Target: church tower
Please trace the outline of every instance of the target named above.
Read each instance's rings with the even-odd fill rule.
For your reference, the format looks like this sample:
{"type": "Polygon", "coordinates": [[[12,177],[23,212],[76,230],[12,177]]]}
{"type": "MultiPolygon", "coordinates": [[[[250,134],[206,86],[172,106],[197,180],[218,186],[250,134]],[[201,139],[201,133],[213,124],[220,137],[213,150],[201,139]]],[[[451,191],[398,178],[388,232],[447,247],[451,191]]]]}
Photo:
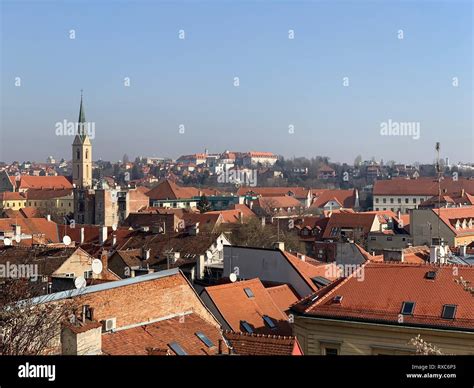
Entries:
{"type": "Polygon", "coordinates": [[[83,104],[82,91],[81,94],[81,98],[78,125],[78,130],[71,148],[73,152],[72,158],[73,176],[73,183],[76,188],[92,188],[92,147],[90,139],[88,135],[88,124],[85,119],[85,114],[83,104]]]}

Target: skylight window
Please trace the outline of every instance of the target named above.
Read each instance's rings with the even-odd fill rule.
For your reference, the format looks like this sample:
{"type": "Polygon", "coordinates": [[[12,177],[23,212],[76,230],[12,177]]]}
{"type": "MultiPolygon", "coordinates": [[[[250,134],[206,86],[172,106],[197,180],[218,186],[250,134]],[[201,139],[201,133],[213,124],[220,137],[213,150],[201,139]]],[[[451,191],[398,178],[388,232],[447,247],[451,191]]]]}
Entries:
{"type": "Polygon", "coordinates": [[[187,355],[187,353],[177,342],[173,342],[167,345],[174,351],[176,355],[187,355]]]}
{"type": "Polygon", "coordinates": [[[457,306],[455,305],[444,305],[443,308],[442,314],[442,318],[447,319],[454,319],[455,317],[457,306]]]}
{"type": "Polygon", "coordinates": [[[405,301],[402,305],[401,314],[406,315],[413,315],[415,304],[415,302],[411,302],[405,301]]]}
{"type": "Polygon", "coordinates": [[[201,332],[195,332],[196,336],[209,348],[213,347],[214,345],[212,341],[204,334],[201,332]]]}
{"type": "Polygon", "coordinates": [[[337,295],[339,296],[335,296],[333,299],[333,303],[340,304],[342,302],[343,298],[343,296],[337,295]]]}
{"type": "Polygon", "coordinates": [[[266,315],[264,315],[263,318],[264,321],[267,326],[271,329],[277,328],[276,327],[276,325],[270,317],[266,315]]]}
{"type": "Polygon", "coordinates": [[[436,278],[436,273],[437,275],[436,271],[428,271],[426,274],[426,279],[433,280],[436,278]]]}
{"type": "Polygon", "coordinates": [[[249,323],[246,321],[241,321],[240,323],[242,328],[248,333],[252,334],[253,332],[253,330],[249,323]]]}
{"type": "Polygon", "coordinates": [[[251,289],[249,288],[244,288],[244,290],[248,298],[250,298],[254,297],[254,295],[251,289]]]}
{"type": "Polygon", "coordinates": [[[313,283],[319,288],[323,287],[331,283],[332,282],[328,279],[324,277],[320,276],[315,276],[317,277],[312,278],[313,283]]]}

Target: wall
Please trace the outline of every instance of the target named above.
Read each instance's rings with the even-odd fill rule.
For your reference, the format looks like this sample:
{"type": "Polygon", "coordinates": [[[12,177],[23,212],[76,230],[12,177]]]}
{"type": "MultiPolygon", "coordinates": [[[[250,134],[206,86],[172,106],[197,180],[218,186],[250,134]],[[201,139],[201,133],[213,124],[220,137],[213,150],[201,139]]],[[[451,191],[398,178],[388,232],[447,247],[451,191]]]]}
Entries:
{"type": "Polygon", "coordinates": [[[234,247],[224,247],[224,269],[223,276],[226,277],[233,271],[235,267],[239,267],[239,277],[245,279],[258,278],[262,281],[271,281],[291,284],[298,294],[302,297],[311,294],[312,290],[279,250],[274,250],[258,249],[234,247]]]}
{"type": "Polygon", "coordinates": [[[444,354],[469,354],[474,355],[474,333],[440,330],[432,330],[421,328],[414,328],[398,326],[366,324],[353,322],[307,318],[296,316],[293,327],[293,332],[298,339],[305,355],[322,355],[321,346],[326,343],[330,346],[339,347],[341,355],[405,354],[414,353],[415,348],[407,343],[419,334],[423,339],[441,349],[444,354]]]}

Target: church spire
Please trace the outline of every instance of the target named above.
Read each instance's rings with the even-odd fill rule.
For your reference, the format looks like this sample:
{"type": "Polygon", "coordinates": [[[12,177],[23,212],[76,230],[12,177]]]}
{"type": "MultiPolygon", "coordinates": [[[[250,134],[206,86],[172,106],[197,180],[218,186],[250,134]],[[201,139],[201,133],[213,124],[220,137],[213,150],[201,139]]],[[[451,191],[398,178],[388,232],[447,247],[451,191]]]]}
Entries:
{"type": "Polygon", "coordinates": [[[87,124],[85,118],[85,113],[83,105],[83,91],[81,88],[81,94],[80,109],[78,123],[78,133],[81,140],[82,140],[83,142],[87,135],[87,124]]]}

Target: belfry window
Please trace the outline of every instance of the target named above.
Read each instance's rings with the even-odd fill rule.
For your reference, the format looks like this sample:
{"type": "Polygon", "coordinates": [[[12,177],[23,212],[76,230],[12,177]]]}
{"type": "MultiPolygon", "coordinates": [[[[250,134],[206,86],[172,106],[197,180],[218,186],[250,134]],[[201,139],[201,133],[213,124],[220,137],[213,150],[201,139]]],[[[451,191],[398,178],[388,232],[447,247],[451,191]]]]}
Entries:
{"type": "Polygon", "coordinates": [[[78,148],[76,151],[77,158],[75,159],[80,160],[80,151],[78,148]]]}

